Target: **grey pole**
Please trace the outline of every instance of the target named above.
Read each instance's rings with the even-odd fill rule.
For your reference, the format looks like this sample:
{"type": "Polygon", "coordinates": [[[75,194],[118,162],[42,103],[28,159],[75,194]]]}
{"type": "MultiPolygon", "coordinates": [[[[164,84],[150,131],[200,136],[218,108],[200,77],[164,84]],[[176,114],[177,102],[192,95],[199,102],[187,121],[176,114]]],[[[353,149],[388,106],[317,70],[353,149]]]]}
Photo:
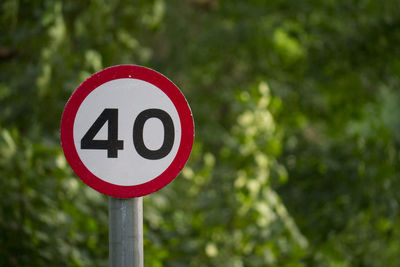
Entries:
{"type": "Polygon", "coordinates": [[[129,199],[125,199],[109,197],[109,267],[143,267],[143,210],[142,197],[129,199]]]}

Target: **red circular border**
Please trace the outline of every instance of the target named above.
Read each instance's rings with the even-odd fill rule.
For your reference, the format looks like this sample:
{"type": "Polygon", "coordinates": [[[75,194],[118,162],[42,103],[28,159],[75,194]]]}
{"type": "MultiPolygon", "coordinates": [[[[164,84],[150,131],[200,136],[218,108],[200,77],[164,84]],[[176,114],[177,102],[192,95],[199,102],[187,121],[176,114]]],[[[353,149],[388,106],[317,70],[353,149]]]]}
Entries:
{"type": "Polygon", "coordinates": [[[61,125],[61,143],[66,158],[69,164],[75,173],[84,183],[103,194],[120,198],[130,198],[143,196],[155,192],[170,183],[179,173],[183,168],[189,157],[192,147],[194,139],[194,124],[192,114],[189,106],[184,96],[174,83],[161,74],[151,69],[135,65],[118,65],[107,68],[92,75],[79,86],[72,95],[66,105],[62,116],[61,125]],[[152,84],[164,92],[174,104],[179,116],[181,124],[181,141],[176,156],[168,168],[161,174],[157,177],[143,184],[128,186],[123,186],[109,183],[101,179],[88,170],[81,160],[78,154],[74,143],[73,134],[73,128],[76,115],[81,104],[88,95],[99,86],[109,81],[123,78],[129,78],[142,80],[152,84]]]}

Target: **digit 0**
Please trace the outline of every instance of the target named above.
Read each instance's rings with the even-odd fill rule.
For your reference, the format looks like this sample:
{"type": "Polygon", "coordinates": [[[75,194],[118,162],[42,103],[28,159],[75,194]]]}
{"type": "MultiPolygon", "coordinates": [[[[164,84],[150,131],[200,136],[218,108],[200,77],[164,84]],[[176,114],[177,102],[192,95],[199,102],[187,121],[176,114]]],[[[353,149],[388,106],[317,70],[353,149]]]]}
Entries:
{"type": "Polygon", "coordinates": [[[163,158],[168,155],[171,150],[173,146],[174,140],[174,134],[175,132],[173,122],[169,114],[161,109],[148,109],[141,112],[137,117],[134,124],[133,129],[133,142],[135,147],[138,154],[147,159],[154,160],[163,158]],[[162,145],[159,149],[155,150],[151,150],[146,147],[144,143],[143,134],[143,130],[145,122],[151,118],[158,118],[162,123],[164,127],[164,140],[162,145]]]}

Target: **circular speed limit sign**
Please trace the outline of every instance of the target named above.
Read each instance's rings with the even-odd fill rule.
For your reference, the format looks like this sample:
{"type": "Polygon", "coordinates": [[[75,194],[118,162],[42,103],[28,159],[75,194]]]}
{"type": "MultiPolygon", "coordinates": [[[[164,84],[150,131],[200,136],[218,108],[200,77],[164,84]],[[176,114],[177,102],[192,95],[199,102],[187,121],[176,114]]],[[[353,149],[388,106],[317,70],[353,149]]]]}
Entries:
{"type": "Polygon", "coordinates": [[[63,151],[68,162],[74,171],[81,180],[94,189],[104,194],[115,197],[126,198],[138,197],[149,194],[160,189],[172,181],[183,168],[191,152],[194,136],[194,126],[192,114],[186,100],[178,88],[166,77],[155,71],[144,67],[132,65],[121,65],[108,68],[94,74],[82,83],[74,92],[65,107],[61,123],[61,139],[63,151]]]}

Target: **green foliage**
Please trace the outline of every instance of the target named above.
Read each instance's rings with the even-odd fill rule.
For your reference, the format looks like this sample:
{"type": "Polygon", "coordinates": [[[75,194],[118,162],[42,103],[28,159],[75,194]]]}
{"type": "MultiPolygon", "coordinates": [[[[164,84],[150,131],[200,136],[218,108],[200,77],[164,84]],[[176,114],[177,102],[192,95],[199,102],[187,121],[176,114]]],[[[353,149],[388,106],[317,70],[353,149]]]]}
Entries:
{"type": "Polygon", "coordinates": [[[369,0],[353,1],[261,1],[192,0],[186,1],[73,1],[49,0],[39,1],[5,0],[0,3],[0,175],[2,181],[0,207],[0,266],[107,266],[108,248],[107,198],[85,186],[72,172],[63,157],[59,141],[59,123],[65,103],[77,85],[97,70],[116,64],[140,64],[156,69],[178,84],[191,104],[196,126],[195,146],[188,165],[171,185],[145,198],[145,264],[149,266],[399,266],[400,244],[398,177],[400,131],[399,104],[400,52],[397,45],[400,41],[399,0],[378,1],[369,0]]]}

